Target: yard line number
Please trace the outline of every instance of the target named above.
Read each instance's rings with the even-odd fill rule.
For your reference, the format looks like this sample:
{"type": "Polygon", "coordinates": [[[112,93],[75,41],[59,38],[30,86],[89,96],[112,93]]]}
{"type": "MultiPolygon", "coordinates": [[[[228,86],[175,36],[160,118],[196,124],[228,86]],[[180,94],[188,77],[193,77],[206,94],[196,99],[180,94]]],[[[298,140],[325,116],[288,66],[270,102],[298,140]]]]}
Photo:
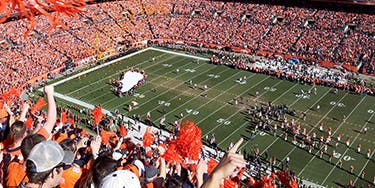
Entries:
{"type": "Polygon", "coordinates": [[[194,69],[185,69],[185,72],[188,72],[193,73],[197,71],[194,69]]]}
{"type": "Polygon", "coordinates": [[[167,106],[167,107],[171,105],[171,103],[169,102],[164,101],[160,100],[159,99],[158,104],[161,105],[167,106]]]}
{"type": "Polygon", "coordinates": [[[199,111],[192,109],[185,109],[185,110],[187,114],[198,115],[199,113],[199,111]]]}
{"type": "Polygon", "coordinates": [[[338,102],[332,101],[329,103],[333,106],[341,107],[345,107],[345,104],[338,102]]]}
{"type": "Polygon", "coordinates": [[[264,90],[272,92],[276,91],[277,89],[273,87],[264,87],[264,90]]]}
{"type": "Polygon", "coordinates": [[[221,75],[212,74],[208,74],[208,77],[216,79],[221,77],[219,76],[221,75]]]}
{"type": "Polygon", "coordinates": [[[172,67],[172,65],[170,64],[161,64],[165,67],[172,67]]]}
{"type": "Polygon", "coordinates": [[[227,125],[231,124],[231,121],[221,118],[220,117],[217,121],[217,123],[227,125]]]}

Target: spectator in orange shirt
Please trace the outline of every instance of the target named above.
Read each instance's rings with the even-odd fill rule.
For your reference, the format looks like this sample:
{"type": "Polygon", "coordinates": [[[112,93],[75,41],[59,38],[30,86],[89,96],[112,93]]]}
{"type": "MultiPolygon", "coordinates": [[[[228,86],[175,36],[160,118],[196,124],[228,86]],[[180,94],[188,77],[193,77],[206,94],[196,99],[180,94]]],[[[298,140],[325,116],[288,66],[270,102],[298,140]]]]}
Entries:
{"type": "MultiPolygon", "coordinates": [[[[13,161],[9,164],[7,173],[6,182],[6,186],[11,188],[12,187],[16,187],[24,185],[28,182],[28,179],[26,175],[26,168],[25,164],[23,160],[19,160],[21,161],[13,161]]],[[[21,144],[21,151],[22,155],[24,158],[28,158],[30,152],[35,145],[43,141],[45,141],[45,137],[41,135],[37,134],[33,134],[33,135],[26,136],[23,140],[21,144]]]]}

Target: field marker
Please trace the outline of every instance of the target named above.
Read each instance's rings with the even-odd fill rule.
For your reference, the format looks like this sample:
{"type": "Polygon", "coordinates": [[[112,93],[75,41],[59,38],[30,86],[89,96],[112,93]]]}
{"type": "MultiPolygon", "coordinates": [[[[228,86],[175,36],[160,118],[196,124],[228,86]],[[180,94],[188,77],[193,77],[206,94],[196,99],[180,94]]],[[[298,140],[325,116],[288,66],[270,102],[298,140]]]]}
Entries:
{"type": "MultiPolygon", "coordinates": [[[[67,96],[64,95],[56,92],[54,92],[54,96],[58,98],[64,99],[65,100],[79,105],[89,109],[93,109],[94,107],[94,105],[90,104],[74,98],[67,96]]],[[[102,111],[106,114],[111,114],[111,112],[105,109],[102,109],[102,111]]]]}

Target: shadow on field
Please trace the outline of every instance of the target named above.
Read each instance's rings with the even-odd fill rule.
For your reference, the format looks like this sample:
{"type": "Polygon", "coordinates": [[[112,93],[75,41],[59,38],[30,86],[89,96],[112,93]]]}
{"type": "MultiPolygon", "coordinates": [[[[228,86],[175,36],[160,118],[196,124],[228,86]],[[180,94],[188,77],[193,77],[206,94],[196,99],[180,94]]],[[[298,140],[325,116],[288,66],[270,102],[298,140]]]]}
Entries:
{"type": "Polygon", "coordinates": [[[334,184],[335,184],[339,187],[346,187],[346,185],[344,185],[338,182],[334,182],[334,184]]]}

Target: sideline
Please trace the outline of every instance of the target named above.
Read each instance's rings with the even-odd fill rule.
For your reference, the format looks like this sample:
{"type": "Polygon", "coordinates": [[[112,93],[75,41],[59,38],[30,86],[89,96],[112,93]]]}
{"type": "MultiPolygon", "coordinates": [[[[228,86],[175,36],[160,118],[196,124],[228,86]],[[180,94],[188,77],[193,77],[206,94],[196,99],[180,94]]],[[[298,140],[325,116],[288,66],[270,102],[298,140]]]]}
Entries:
{"type": "Polygon", "coordinates": [[[190,55],[183,53],[175,52],[167,50],[160,49],[158,48],[150,47],[147,49],[151,49],[153,50],[162,52],[167,53],[168,53],[181,56],[192,58],[201,60],[206,61],[210,61],[210,59],[208,58],[199,57],[199,56],[190,55]]]}
{"type": "Polygon", "coordinates": [[[143,49],[133,53],[127,55],[113,60],[103,64],[99,65],[87,70],[80,73],[76,74],[72,76],[59,81],[52,84],[50,85],[55,86],[61,84],[67,81],[71,80],[80,76],[91,72],[109,65],[122,60],[144,52],[150,50],[150,48],[146,48],[144,49],[143,49]]]}

